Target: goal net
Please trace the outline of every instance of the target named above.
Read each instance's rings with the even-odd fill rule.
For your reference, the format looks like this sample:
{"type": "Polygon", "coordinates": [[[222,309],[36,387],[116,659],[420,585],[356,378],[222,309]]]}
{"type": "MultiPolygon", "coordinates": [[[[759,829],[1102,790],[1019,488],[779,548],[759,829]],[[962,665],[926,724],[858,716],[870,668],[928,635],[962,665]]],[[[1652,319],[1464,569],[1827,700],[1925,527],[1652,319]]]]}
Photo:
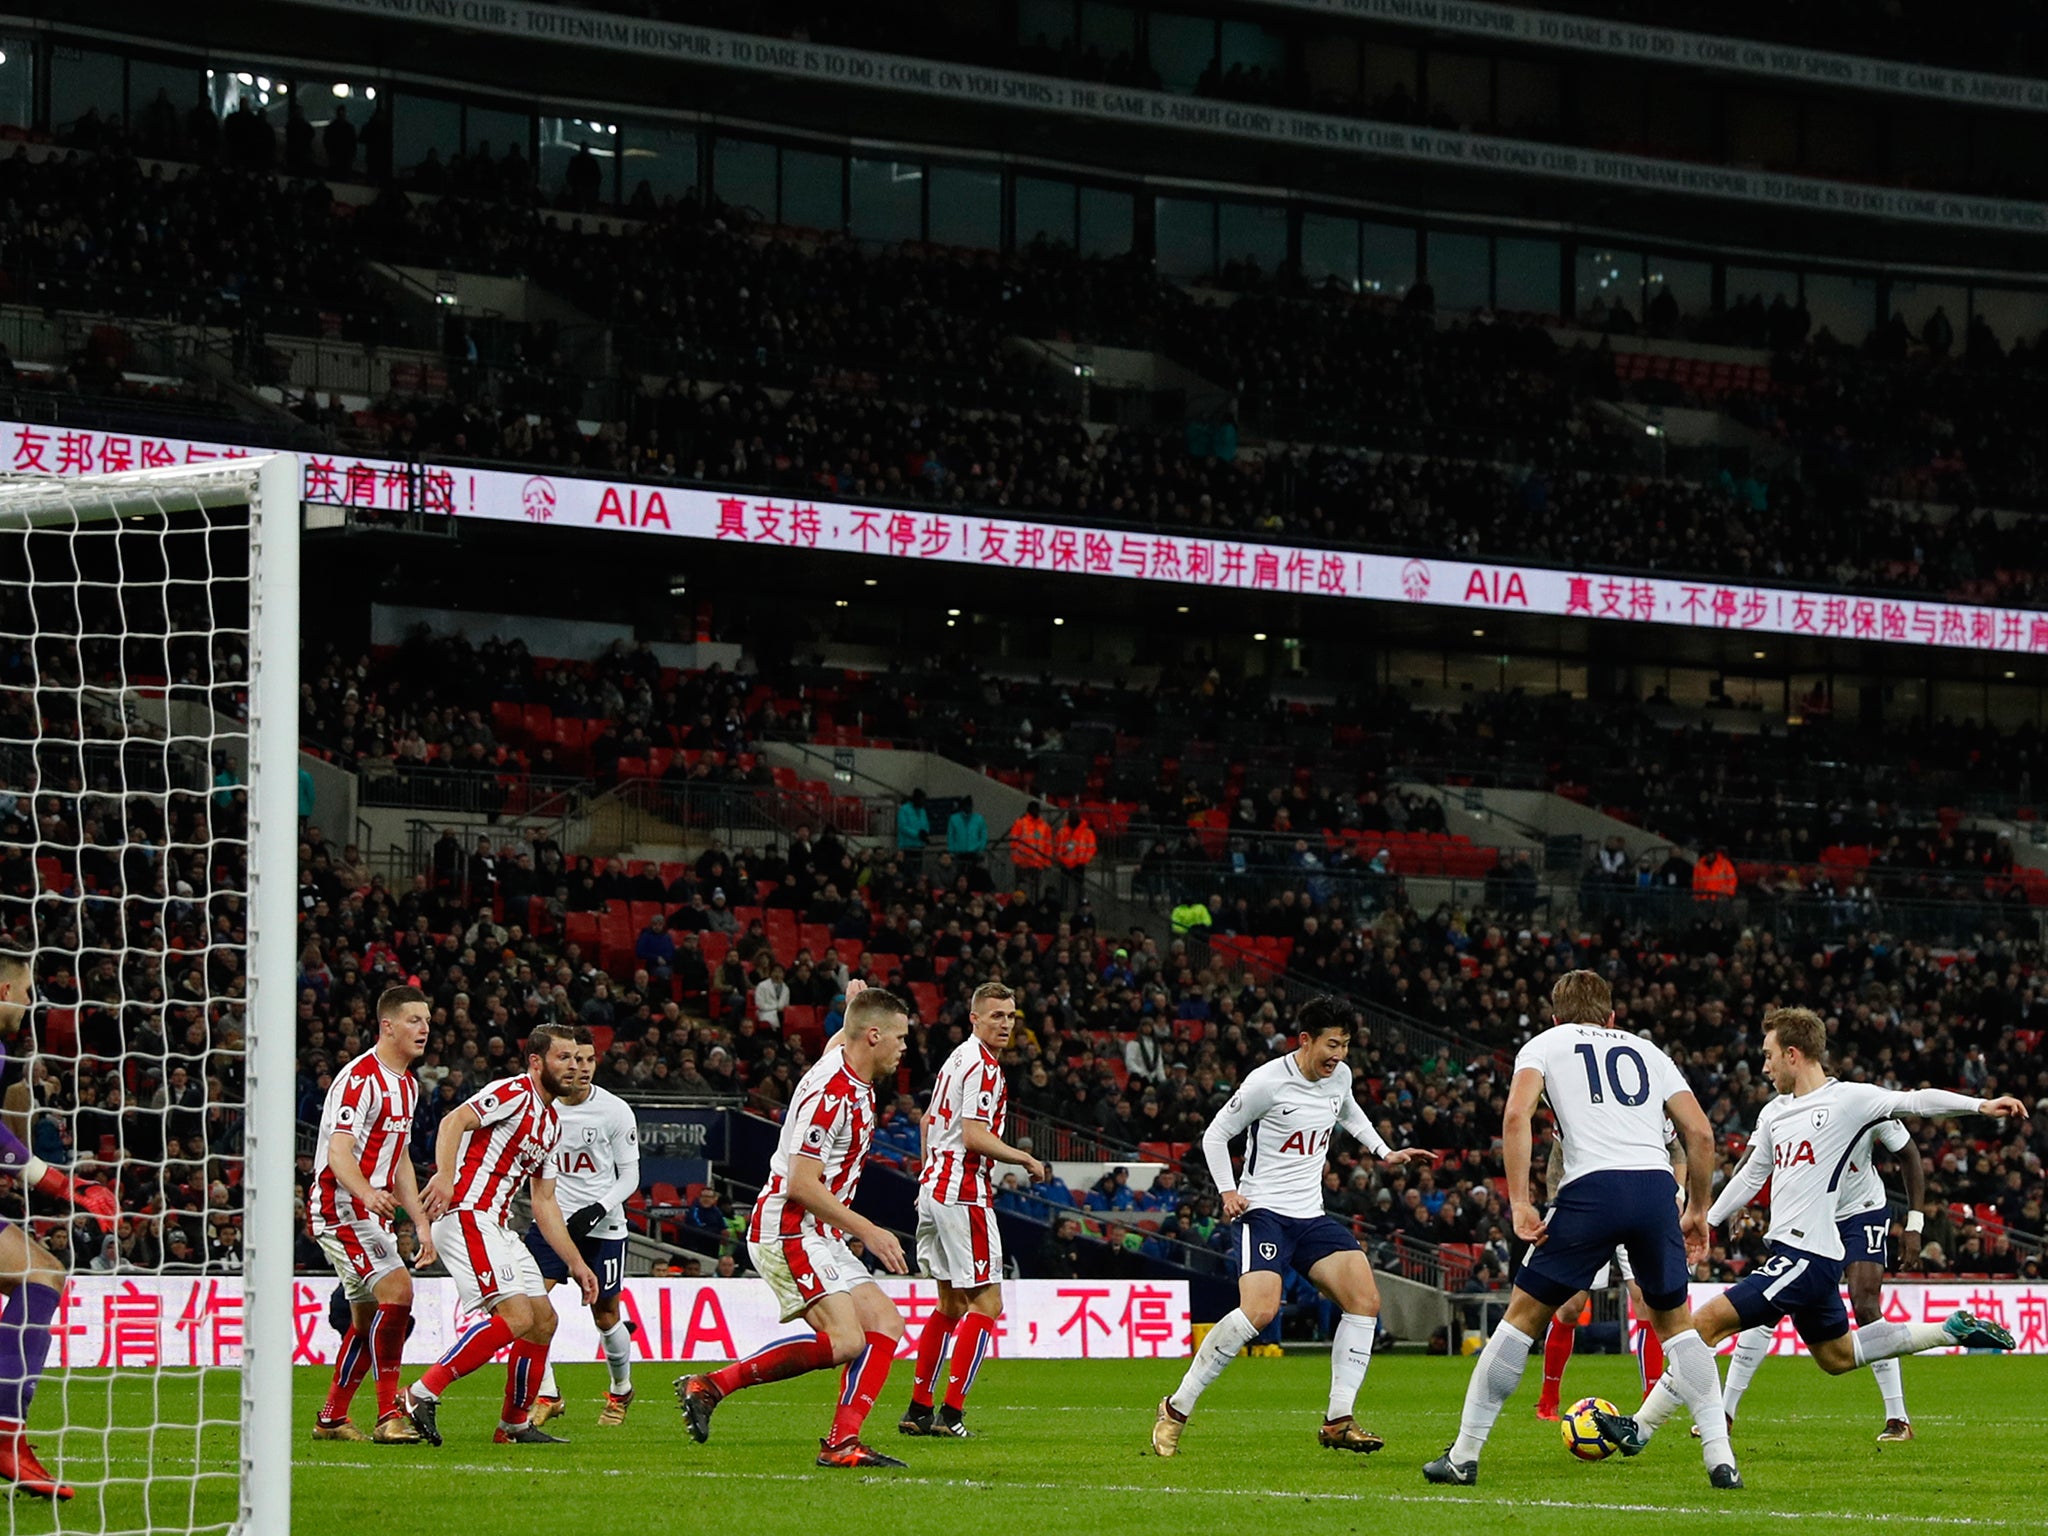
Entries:
{"type": "Polygon", "coordinates": [[[0,483],[0,1041],[6,1049],[0,1116],[0,1462],[2,1531],[289,1532],[297,797],[298,491],[295,462],[274,455],[138,474],[0,483]],[[55,1514],[25,1493],[70,1497],[55,1514]]]}

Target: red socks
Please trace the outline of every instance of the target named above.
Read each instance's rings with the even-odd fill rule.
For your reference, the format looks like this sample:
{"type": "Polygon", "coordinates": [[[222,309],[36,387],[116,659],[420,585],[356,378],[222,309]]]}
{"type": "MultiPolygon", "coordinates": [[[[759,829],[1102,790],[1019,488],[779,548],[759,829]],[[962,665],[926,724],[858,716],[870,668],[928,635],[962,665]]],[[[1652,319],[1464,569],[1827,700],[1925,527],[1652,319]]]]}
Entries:
{"type": "Polygon", "coordinates": [[[1664,1370],[1665,1358],[1663,1345],[1648,1323],[1643,1322],[1638,1348],[1645,1397],[1657,1385],[1664,1370]]]}
{"type": "Polygon", "coordinates": [[[744,1388],[781,1380],[829,1367],[832,1362],[832,1347],[824,1335],[818,1334],[809,1339],[788,1341],[768,1346],[750,1357],[709,1374],[709,1379],[722,1396],[744,1388]]]}
{"type": "Polygon", "coordinates": [[[513,1344],[511,1357],[507,1365],[507,1377],[501,1417],[503,1423],[508,1426],[522,1425],[527,1421],[529,1408],[544,1376],[548,1352],[547,1346],[522,1340],[513,1344]]]}
{"type": "Polygon", "coordinates": [[[934,1406],[934,1393],[941,1362],[955,1330],[955,1320],[935,1311],[927,1319],[921,1333],[917,1353],[911,1400],[913,1405],[928,1408],[934,1406]]]}
{"type": "Polygon", "coordinates": [[[370,1365],[371,1349],[352,1325],[343,1337],[328,1395],[319,1417],[325,1423],[336,1423],[347,1417],[353,1396],[370,1365]]]}
{"type": "Polygon", "coordinates": [[[512,1331],[503,1320],[494,1317],[487,1322],[475,1325],[434,1365],[428,1368],[420,1379],[419,1386],[431,1397],[439,1398],[453,1382],[486,1364],[499,1350],[512,1342],[512,1331]]]}
{"type": "Polygon", "coordinates": [[[410,1318],[410,1307],[379,1304],[372,1325],[370,1353],[374,1366],[379,1419],[397,1412],[403,1349],[407,1337],[410,1318]]]}
{"type": "Polygon", "coordinates": [[[876,1399],[883,1389],[894,1361],[896,1341],[885,1334],[871,1331],[866,1334],[866,1348],[844,1370],[840,1406],[834,1418],[830,1444],[838,1445],[857,1437],[876,1399]]]}
{"type": "Polygon", "coordinates": [[[962,1409],[966,1395],[993,1336],[994,1320],[982,1313],[969,1311],[957,1324],[944,1405],[957,1412],[962,1409]]]}
{"type": "Polygon", "coordinates": [[[1559,1404],[1562,1377],[1573,1352],[1576,1334],[1576,1318],[1569,1319],[1560,1313],[1553,1316],[1546,1336],[1544,1348],[1544,1371],[1538,1410],[1545,1408],[1555,1410],[1559,1404]]]}

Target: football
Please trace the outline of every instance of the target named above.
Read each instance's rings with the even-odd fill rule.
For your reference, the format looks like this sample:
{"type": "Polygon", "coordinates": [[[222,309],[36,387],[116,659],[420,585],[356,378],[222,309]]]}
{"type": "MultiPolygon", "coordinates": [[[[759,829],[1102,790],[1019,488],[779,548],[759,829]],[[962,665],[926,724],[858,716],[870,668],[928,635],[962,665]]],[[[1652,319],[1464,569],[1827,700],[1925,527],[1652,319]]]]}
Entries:
{"type": "Polygon", "coordinates": [[[1590,1397],[1577,1401],[1563,1414],[1560,1424],[1562,1439],[1567,1450],[1576,1458],[1587,1461],[1600,1461],[1612,1455],[1617,1448],[1615,1443],[1603,1435],[1594,1418],[1595,1410],[1611,1414],[1618,1414],[1618,1409],[1608,1400],[1590,1397]]]}

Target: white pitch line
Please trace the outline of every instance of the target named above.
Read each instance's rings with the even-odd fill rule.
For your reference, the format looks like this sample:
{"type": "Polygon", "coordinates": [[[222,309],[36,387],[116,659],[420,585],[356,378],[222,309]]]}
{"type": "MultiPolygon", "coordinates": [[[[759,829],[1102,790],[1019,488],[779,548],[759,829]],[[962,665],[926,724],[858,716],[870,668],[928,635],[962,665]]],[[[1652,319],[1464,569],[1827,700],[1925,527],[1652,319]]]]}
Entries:
{"type": "MultiPolygon", "coordinates": [[[[421,1465],[437,1472],[496,1473],[525,1477],[532,1475],[674,1477],[727,1481],[845,1485],[849,1480],[878,1490],[893,1487],[957,1488],[978,1491],[1024,1490],[1057,1492],[1300,1500],[1310,1502],[1369,1504],[1379,1502],[1410,1504],[1537,1508],[1571,1511],[1713,1517],[1747,1517],[2002,1529],[2020,1527],[2021,1522],[1967,1516],[1801,1510],[1770,1510],[1734,1503],[1721,1506],[1693,1506],[1555,1499],[1410,1494],[1389,1491],[1366,1493],[1242,1488],[927,1477],[880,1472],[850,1479],[835,1473],[775,1473],[668,1468],[661,1472],[497,1464],[450,1463],[435,1456],[421,1465]]],[[[399,1457],[370,1462],[318,1460],[299,1464],[309,1468],[390,1471],[404,1463],[399,1457]]]]}

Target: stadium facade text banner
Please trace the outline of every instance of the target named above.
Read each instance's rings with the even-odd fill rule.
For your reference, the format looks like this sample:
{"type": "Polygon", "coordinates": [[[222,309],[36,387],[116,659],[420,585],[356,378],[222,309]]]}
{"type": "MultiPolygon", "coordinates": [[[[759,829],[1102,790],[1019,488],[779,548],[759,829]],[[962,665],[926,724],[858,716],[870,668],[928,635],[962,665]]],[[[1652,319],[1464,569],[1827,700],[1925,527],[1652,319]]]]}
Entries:
{"type": "MultiPolygon", "coordinates": [[[[2048,612],[1924,599],[1879,597],[1688,579],[1351,552],[1167,532],[1149,533],[935,509],[915,510],[511,471],[400,463],[341,455],[297,454],[308,504],[623,533],[804,553],[854,554],[911,565],[955,565],[1174,584],[1199,589],[1444,607],[1474,615],[1523,614],[1780,636],[1868,640],[2006,655],[2048,654],[2048,612]]],[[[265,449],[0,421],[0,473],[90,474],[245,456],[265,449]]]]}
{"type": "Polygon", "coordinates": [[[990,105],[1120,125],[1200,132],[1431,166],[1540,176],[1592,185],[1991,231],[2048,233],[2048,204],[1912,189],[1889,188],[1723,167],[1263,107],[708,29],[513,0],[291,0],[296,4],[560,44],[657,57],[829,84],[889,90],[929,98],[990,105]]]}
{"type": "MultiPolygon", "coordinates": [[[[138,1369],[240,1366],[243,1345],[243,1282],[240,1276],[136,1276],[83,1274],[70,1277],[54,1327],[53,1367],[138,1369]]],[[[1192,1352],[1188,1284],[1184,1281],[1026,1280],[1004,1282],[1005,1313],[991,1338],[991,1355],[1015,1359],[1104,1359],[1181,1358],[1192,1352]]],[[[638,1324],[635,1359],[646,1362],[711,1362],[741,1358],[789,1333],[766,1281],[631,1278],[621,1293],[622,1314],[638,1324]]],[[[462,1312],[452,1278],[425,1277],[415,1280],[414,1326],[403,1357],[410,1366],[434,1363],[478,1316],[462,1312]]],[[[332,1276],[301,1276],[293,1282],[294,1365],[331,1367],[341,1345],[328,1317],[336,1283],[332,1276]]],[[[561,1319],[552,1354],[560,1361],[601,1361],[604,1353],[589,1312],[564,1290],[555,1292],[561,1319]]],[[[876,1276],[909,1323],[898,1358],[913,1357],[923,1322],[937,1308],[937,1285],[932,1280],[876,1276]]]]}
{"type": "Polygon", "coordinates": [[[1441,33],[1647,62],[1704,68],[1756,77],[2035,112],[2048,112],[2048,81],[2001,74],[1988,74],[1714,34],[1708,34],[1468,0],[1253,0],[1267,8],[1390,24],[1441,33]]]}
{"type": "MultiPolygon", "coordinates": [[[[2017,1341],[2016,1354],[2048,1355],[2048,1283],[1956,1279],[1931,1282],[1885,1282],[1882,1295],[1883,1317],[1893,1321],[1942,1323],[1957,1309],[1965,1309],[2010,1328],[2017,1341]]],[[[1789,1318],[1780,1319],[1773,1331],[1770,1352],[1774,1355],[1805,1355],[1809,1352],[1789,1318]]],[[[1695,1282],[1690,1287],[1690,1305],[1696,1310],[1728,1287],[1721,1283],[1695,1282]]],[[[1959,1348],[1947,1347],[1929,1353],[1953,1355],[1967,1353],[1959,1348]]],[[[1733,1353],[1734,1338],[1723,1342],[1719,1353],[1733,1353]]],[[[1846,1285],[1842,1290],[1845,1307],[1850,1304],[1846,1285]]]]}

